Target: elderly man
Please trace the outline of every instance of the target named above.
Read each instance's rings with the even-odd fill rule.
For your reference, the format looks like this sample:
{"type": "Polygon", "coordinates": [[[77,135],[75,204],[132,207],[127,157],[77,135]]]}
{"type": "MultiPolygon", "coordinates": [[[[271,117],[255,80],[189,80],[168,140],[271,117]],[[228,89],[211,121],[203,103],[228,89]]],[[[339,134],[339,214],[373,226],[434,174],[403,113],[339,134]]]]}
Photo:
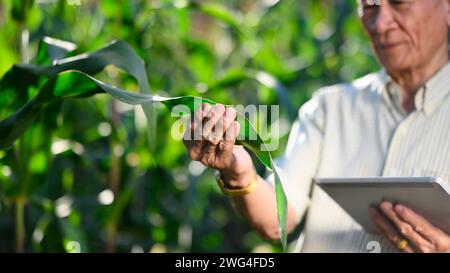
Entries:
{"type": "MultiPolygon", "coordinates": [[[[321,89],[299,111],[298,120],[293,125],[285,154],[277,160],[284,182],[284,186],[288,199],[288,230],[292,230],[308,210],[303,247],[303,252],[365,252],[369,242],[378,241],[383,252],[401,251],[408,252],[450,252],[450,235],[431,224],[426,218],[401,204],[393,204],[387,201],[369,209],[368,213],[383,235],[369,234],[363,229],[317,186],[312,185],[311,180],[314,176],[437,176],[450,183],[450,68],[448,49],[448,29],[450,25],[450,0],[385,0],[377,1],[361,0],[361,20],[370,39],[375,55],[384,69],[380,72],[368,75],[349,84],[342,84],[321,89]]],[[[192,134],[198,128],[202,128],[200,140],[184,140],[191,158],[219,171],[225,188],[240,190],[232,198],[237,209],[256,230],[268,238],[275,239],[279,237],[277,224],[275,195],[272,185],[256,175],[249,155],[242,147],[234,145],[239,126],[235,120],[236,110],[219,105],[212,107],[206,104],[195,113],[195,117],[185,135],[192,134]],[[218,123],[224,127],[207,125],[218,123]]]]}

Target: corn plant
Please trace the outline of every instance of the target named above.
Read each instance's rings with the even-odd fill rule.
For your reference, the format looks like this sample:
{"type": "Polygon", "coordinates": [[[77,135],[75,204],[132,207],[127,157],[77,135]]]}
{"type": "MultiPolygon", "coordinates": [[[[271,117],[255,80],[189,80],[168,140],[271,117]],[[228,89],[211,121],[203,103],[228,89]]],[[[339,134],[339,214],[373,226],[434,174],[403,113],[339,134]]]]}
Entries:
{"type": "MultiPolygon", "coordinates": [[[[320,86],[352,79],[376,68],[358,25],[353,1],[298,1],[292,0],[270,1],[119,1],[115,0],[81,1],[81,5],[69,5],[67,1],[25,1],[7,0],[0,3],[0,127],[0,251],[121,251],[250,251],[259,246],[268,246],[234,212],[213,182],[213,173],[189,161],[181,143],[170,136],[171,125],[175,122],[169,111],[177,104],[187,104],[192,111],[200,101],[229,104],[280,104],[284,121],[292,122],[296,117],[296,109],[320,86]],[[50,38],[46,36],[56,37],[70,42],[50,38]]],[[[269,154],[258,151],[263,143],[259,139],[241,142],[253,153],[258,172],[263,174],[272,167],[269,154]]],[[[287,138],[283,135],[280,149],[273,153],[279,155],[287,138]]],[[[271,251],[280,251],[280,244],[270,244],[271,251]]],[[[279,209],[279,222],[283,222],[284,211],[279,209]]],[[[283,200],[282,191],[277,187],[278,200],[283,200]]]]}

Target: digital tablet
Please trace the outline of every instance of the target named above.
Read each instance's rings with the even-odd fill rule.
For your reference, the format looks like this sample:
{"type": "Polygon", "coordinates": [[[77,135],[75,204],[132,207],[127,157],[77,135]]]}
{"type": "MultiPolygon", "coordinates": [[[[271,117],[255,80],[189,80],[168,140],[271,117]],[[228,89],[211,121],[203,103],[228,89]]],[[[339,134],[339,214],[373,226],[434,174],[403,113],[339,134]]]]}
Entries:
{"type": "Polygon", "coordinates": [[[385,200],[406,205],[423,216],[436,226],[450,234],[450,188],[440,178],[434,177],[371,177],[357,178],[353,177],[351,178],[315,178],[315,183],[319,186],[333,199],[356,221],[369,232],[378,232],[369,217],[368,212],[369,205],[376,205],[385,200]]]}

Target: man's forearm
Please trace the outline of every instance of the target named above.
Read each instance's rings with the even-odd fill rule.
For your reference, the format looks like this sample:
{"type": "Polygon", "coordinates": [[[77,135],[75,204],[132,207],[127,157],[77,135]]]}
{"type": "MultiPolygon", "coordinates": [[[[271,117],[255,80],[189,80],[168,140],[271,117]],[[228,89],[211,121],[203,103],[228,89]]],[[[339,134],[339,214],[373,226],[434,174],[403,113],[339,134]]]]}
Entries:
{"type": "MultiPolygon", "coordinates": [[[[277,215],[275,191],[271,185],[265,182],[262,178],[258,176],[258,181],[256,189],[252,192],[242,196],[232,197],[232,200],[238,212],[250,222],[250,223],[260,234],[269,239],[275,240],[279,239],[279,235],[277,215]]],[[[296,217],[294,209],[288,202],[287,229],[288,232],[292,231],[296,225],[296,217]]]]}

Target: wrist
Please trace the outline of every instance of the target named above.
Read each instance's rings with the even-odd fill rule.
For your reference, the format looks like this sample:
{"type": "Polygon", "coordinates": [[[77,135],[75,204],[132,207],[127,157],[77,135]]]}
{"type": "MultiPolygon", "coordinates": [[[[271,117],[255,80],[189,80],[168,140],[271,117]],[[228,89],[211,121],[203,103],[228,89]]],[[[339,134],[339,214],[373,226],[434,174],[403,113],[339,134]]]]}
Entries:
{"type": "Polygon", "coordinates": [[[221,178],[223,182],[228,188],[233,189],[241,189],[246,187],[254,180],[256,175],[256,171],[252,168],[250,170],[243,173],[238,174],[226,171],[223,171],[219,170],[219,173],[221,178]]]}
{"type": "MultiPolygon", "coordinates": [[[[216,179],[219,186],[222,192],[226,195],[232,197],[237,197],[246,195],[252,193],[256,189],[258,181],[258,177],[256,172],[253,172],[252,178],[249,180],[247,180],[248,185],[247,183],[245,186],[241,186],[240,180],[236,182],[240,182],[234,187],[229,186],[223,181],[222,176],[220,173],[216,175],[216,179]]],[[[227,182],[230,183],[230,180],[227,182]]]]}

